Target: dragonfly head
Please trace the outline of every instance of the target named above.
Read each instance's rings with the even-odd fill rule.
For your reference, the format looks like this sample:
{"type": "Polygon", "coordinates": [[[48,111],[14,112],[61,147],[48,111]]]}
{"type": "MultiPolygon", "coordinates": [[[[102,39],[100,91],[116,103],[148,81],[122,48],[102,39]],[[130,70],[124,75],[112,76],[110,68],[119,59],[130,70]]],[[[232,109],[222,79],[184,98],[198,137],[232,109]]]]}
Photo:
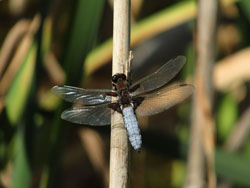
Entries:
{"type": "Polygon", "coordinates": [[[114,86],[116,90],[120,90],[128,88],[128,85],[126,75],[121,73],[118,73],[112,76],[113,87],[114,86]]]}
{"type": "Polygon", "coordinates": [[[121,81],[126,81],[127,79],[125,74],[121,73],[118,73],[112,76],[112,81],[113,83],[117,83],[121,81]]]}

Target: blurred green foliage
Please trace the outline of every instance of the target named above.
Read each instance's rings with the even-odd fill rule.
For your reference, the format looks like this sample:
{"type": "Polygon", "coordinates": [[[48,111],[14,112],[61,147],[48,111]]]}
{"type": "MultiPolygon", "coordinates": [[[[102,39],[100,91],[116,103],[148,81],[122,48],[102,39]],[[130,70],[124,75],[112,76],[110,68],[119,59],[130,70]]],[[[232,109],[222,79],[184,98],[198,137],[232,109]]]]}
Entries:
{"type": "Polygon", "coordinates": [[[237,121],[238,117],[238,107],[237,102],[234,97],[230,94],[225,94],[227,95],[223,95],[219,105],[218,108],[218,110],[216,114],[217,116],[217,123],[218,129],[217,127],[218,134],[218,138],[222,140],[226,140],[230,134],[233,128],[233,127],[237,121]]]}
{"type": "Polygon", "coordinates": [[[33,76],[35,68],[36,52],[37,50],[35,42],[31,47],[22,65],[22,66],[17,74],[10,87],[6,97],[6,110],[8,117],[9,120],[12,125],[17,125],[21,118],[25,109],[26,105],[27,98],[29,95],[28,93],[30,92],[32,81],[33,76]]]}
{"type": "Polygon", "coordinates": [[[250,169],[247,167],[250,165],[250,161],[249,158],[247,158],[238,154],[234,153],[227,152],[222,150],[217,150],[215,158],[215,161],[216,171],[219,177],[224,178],[229,181],[232,181],[236,183],[236,184],[248,186],[250,185],[250,169]]]}
{"type": "MultiPolygon", "coordinates": [[[[84,78],[84,63],[89,53],[93,59],[90,66],[100,63],[92,74],[93,86],[101,87],[111,82],[107,79],[107,69],[108,58],[111,54],[112,20],[110,14],[112,14],[111,6],[105,0],[79,0],[77,1],[36,1],[27,5],[26,11],[18,18],[5,10],[1,8],[2,14],[9,18],[10,23],[1,22],[1,26],[8,30],[21,17],[32,18],[37,12],[41,12],[41,25],[20,67],[10,85],[7,93],[3,96],[5,105],[1,113],[0,142],[0,148],[1,170],[3,175],[8,172],[7,166],[11,163],[13,176],[11,187],[15,188],[40,187],[101,187],[95,183],[102,181],[100,175],[89,160],[75,160],[75,153],[80,153],[88,159],[87,151],[83,149],[77,131],[77,126],[69,128],[68,124],[60,119],[60,113],[68,106],[63,103],[58,104],[57,109],[46,109],[39,105],[40,96],[48,96],[48,103],[54,98],[49,96],[49,90],[55,83],[48,74],[43,62],[51,51],[59,59],[62,69],[66,76],[66,83],[70,85],[79,86],[84,78]],[[68,148],[72,148],[72,153],[66,152],[68,148]]],[[[132,162],[139,165],[132,165],[132,171],[135,171],[131,185],[136,184],[140,187],[181,187],[185,181],[186,165],[186,154],[188,150],[188,135],[190,124],[191,104],[183,104],[170,110],[160,118],[156,118],[155,124],[167,125],[163,127],[155,127],[154,131],[149,128],[144,128],[142,132],[144,144],[142,154],[133,153],[132,155],[141,155],[132,162]],[[142,178],[141,174],[146,174],[146,179],[142,178]]],[[[232,183],[233,187],[250,186],[249,169],[249,155],[242,154],[249,152],[248,145],[241,151],[230,153],[221,147],[231,133],[240,116],[240,112],[250,105],[249,98],[249,84],[242,83],[246,88],[246,96],[239,101],[230,91],[223,93],[216,91],[221,96],[215,99],[215,105],[216,129],[219,140],[215,156],[216,171],[219,178],[232,183]]],[[[194,20],[197,8],[195,1],[173,1],[163,7],[161,2],[154,2],[157,7],[152,15],[144,13],[142,8],[138,13],[144,17],[138,20],[133,16],[134,24],[134,46],[140,46],[139,41],[149,40],[149,37],[163,33],[160,29],[164,20],[171,19],[167,30],[171,31],[181,24],[187,24],[191,34],[195,37],[195,24],[194,20]],[[188,15],[188,19],[184,18],[188,15]]],[[[242,46],[249,47],[250,18],[250,1],[246,0],[231,1],[231,9],[227,7],[227,12],[234,12],[230,14],[222,10],[222,16],[221,25],[231,24],[237,31],[241,31],[240,36],[244,44],[232,44],[234,50],[241,50],[242,46]]],[[[181,76],[183,80],[187,78],[191,80],[195,69],[195,40],[191,39],[185,44],[179,41],[177,46],[186,45],[184,53],[188,59],[181,76]]],[[[96,129],[104,139],[109,138],[107,128],[96,129]]],[[[5,182],[4,176],[0,175],[0,186],[11,185],[5,182]]],[[[224,57],[231,55],[221,49],[218,49],[220,56],[224,57]]],[[[108,142],[105,149],[108,157],[108,142]]],[[[1,33],[1,37],[8,33],[1,33]]]]}

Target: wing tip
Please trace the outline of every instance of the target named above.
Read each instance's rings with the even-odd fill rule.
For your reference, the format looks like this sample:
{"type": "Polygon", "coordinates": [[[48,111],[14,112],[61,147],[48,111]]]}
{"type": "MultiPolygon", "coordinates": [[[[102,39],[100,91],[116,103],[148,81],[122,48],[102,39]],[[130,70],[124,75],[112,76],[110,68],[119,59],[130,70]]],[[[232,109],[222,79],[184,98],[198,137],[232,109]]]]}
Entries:
{"type": "Polygon", "coordinates": [[[189,86],[194,87],[194,85],[186,83],[181,83],[180,86],[189,86]]]}
{"type": "Polygon", "coordinates": [[[179,58],[184,64],[186,61],[186,57],[181,55],[179,56],[178,56],[174,59],[178,60],[179,58]]]}
{"type": "Polygon", "coordinates": [[[195,90],[195,86],[191,84],[183,83],[182,83],[178,86],[185,87],[190,87],[191,88],[190,92],[191,90],[191,95],[194,91],[195,90]]]}
{"type": "Polygon", "coordinates": [[[62,88],[66,86],[64,85],[56,85],[54,86],[49,90],[54,94],[54,95],[59,96],[60,90],[62,88]]]}
{"type": "Polygon", "coordinates": [[[52,93],[55,93],[58,89],[58,88],[62,86],[58,85],[55,85],[57,86],[54,86],[50,89],[52,93]]]}
{"type": "Polygon", "coordinates": [[[70,118],[69,115],[72,109],[73,110],[75,109],[73,108],[69,108],[71,109],[67,109],[62,112],[60,116],[61,118],[62,119],[68,122],[70,122],[76,124],[80,124],[82,123],[73,120],[71,116],[70,118]]]}
{"type": "Polygon", "coordinates": [[[53,93],[55,95],[57,95],[58,87],[58,85],[55,85],[57,86],[53,86],[50,90],[52,94],[53,93]]]}
{"type": "Polygon", "coordinates": [[[60,119],[66,120],[66,115],[69,110],[67,110],[69,109],[65,110],[62,112],[60,117],[62,118],[60,119]]]}

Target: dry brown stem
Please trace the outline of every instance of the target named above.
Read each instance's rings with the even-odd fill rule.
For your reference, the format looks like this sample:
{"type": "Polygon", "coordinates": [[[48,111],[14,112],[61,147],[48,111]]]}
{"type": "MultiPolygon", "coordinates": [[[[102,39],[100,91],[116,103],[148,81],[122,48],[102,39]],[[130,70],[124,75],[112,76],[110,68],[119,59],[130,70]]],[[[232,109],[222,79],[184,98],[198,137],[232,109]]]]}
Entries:
{"type": "Polygon", "coordinates": [[[232,130],[231,134],[227,140],[225,144],[225,148],[228,150],[232,152],[235,152],[239,150],[243,145],[247,139],[249,135],[250,131],[250,107],[248,107],[242,115],[237,123],[234,127],[233,132],[232,130]]]}
{"type": "Polygon", "coordinates": [[[215,47],[215,35],[216,27],[218,2],[215,0],[200,0],[199,3],[197,27],[197,64],[195,76],[195,85],[196,89],[194,93],[193,112],[190,140],[190,149],[188,155],[188,166],[185,188],[201,187],[205,187],[204,162],[204,153],[207,159],[208,175],[208,187],[212,188],[216,187],[216,178],[214,170],[214,120],[211,112],[213,97],[213,90],[212,79],[213,65],[215,61],[215,55],[214,51],[215,47]]]}
{"type": "Polygon", "coordinates": [[[7,65],[15,48],[15,47],[17,44],[27,31],[28,31],[30,22],[27,20],[21,20],[10,30],[2,45],[0,53],[0,77],[1,77],[3,72],[7,65]]]}
{"type": "MultiPolygon", "coordinates": [[[[114,112],[111,117],[111,132],[110,155],[110,188],[125,188],[129,187],[129,145],[126,130],[124,126],[123,121],[121,114],[114,112]]],[[[128,63],[129,52],[130,36],[130,0],[114,0],[114,17],[113,40],[113,64],[112,71],[113,75],[117,73],[125,73],[127,76],[129,71],[124,69],[130,67],[125,65],[125,63],[128,63]]]]}

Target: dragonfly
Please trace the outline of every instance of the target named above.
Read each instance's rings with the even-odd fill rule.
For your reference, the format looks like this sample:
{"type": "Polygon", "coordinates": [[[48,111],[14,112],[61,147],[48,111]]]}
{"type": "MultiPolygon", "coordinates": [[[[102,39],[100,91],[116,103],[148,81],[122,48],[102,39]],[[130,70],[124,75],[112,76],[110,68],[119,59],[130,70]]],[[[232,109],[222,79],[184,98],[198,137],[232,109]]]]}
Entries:
{"type": "Polygon", "coordinates": [[[82,124],[94,126],[98,126],[109,125],[111,122],[111,114],[115,111],[122,114],[125,127],[127,131],[128,137],[131,144],[134,149],[139,152],[142,146],[142,139],[138,121],[136,115],[141,116],[150,116],[161,112],[181,102],[190,96],[193,92],[194,86],[190,84],[179,84],[172,86],[165,86],[181,69],[184,65],[186,60],[185,56],[180,56],[170,60],[159,68],[159,69],[143,78],[133,83],[127,78],[125,74],[119,73],[112,76],[112,89],[86,89],[64,85],[60,86],[55,86],[51,89],[52,93],[60,97],[66,101],[83,105],[80,107],[73,107],[62,112],[61,117],[63,119],[78,124],[82,124]]]}

